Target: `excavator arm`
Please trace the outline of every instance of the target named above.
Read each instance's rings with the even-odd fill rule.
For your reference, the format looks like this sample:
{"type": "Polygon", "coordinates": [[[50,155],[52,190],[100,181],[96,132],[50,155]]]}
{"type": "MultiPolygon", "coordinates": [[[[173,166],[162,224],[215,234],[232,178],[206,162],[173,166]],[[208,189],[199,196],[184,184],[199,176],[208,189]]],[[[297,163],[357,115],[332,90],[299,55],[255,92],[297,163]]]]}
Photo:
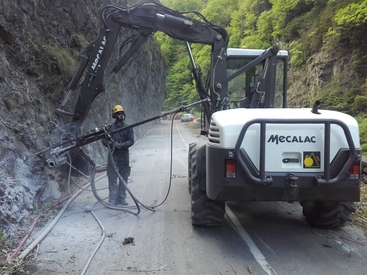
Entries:
{"type": "MultiPolygon", "coordinates": [[[[66,140],[76,139],[80,134],[80,128],[87,115],[91,105],[96,96],[104,90],[107,83],[126,63],[137,50],[147,39],[151,35],[158,31],[164,32],[172,38],[185,41],[189,49],[189,43],[197,43],[211,45],[211,60],[210,75],[207,87],[201,84],[196,86],[201,99],[210,99],[203,102],[205,116],[208,121],[213,112],[222,109],[226,109],[227,85],[220,82],[226,78],[226,49],[228,42],[228,33],[222,28],[211,24],[201,15],[195,12],[203,21],[198,20],[188,17],[183,13],[172,10],[155,1],[153,2],[143,2],[132,7],[122,7],[114,5],[109,5],[103,8],[101,15],[103,26],[97,39],[88,45],[84,52],[78,68],[68,87],[68,95],[56,112],[59,117],[59,126],[51,136],[51,144],[56,144],[66,140]],[[114,65],[109,75],[105,76],[106,67],[110,61],[111,54],[121,32],[121,28],[135,29],[138,33],[131,43],[125,43],[129,46],[114,65]],[[64,108],[71,93],[78,87],[80,82],[80,91],[74,113],[66,112],[64,108]],[[67,116],[72,118],[67,120],[67,116]]],[[[200,77],[201,73],[198,68],[194,68],[194,77],[197,83],[201,83],[200,77]]]]}
{"type": "MultiPolygon", "coordinates": [[[[146,1],[131,7],[123,7],[115,5],[109,5],[104,7],[101,12],[102,25],[98,38],[88,45],[82,53],[79,65],[68,87],[67,95],[56,112],[59,119],[59,125],[55,128],[50,137],[50,148],[40,152],[42,156],[51,167],[65,162],[64,152],[68,151],[77,155],[83,155],[79,147],[104,137],[104,130],[100,129],[93,134],[81,135],[81,127],[96,96],[104,91],[106,85],[123,67],[142,44],[153,34],[158,31],[164,32],[170,37],[184,41],[191,60],[196,87],[204,112],[204,127],[208,127],[212,113],[229,108],[228,89],[228,82],[248,68],[266,60],[270,64],[275,65],[273,61],[278,51],[276,47],[270,48],[249,64],[239,69],[237,73],[227,77],[227,67],[226,63],[228,39],[228,35],[225,29],[210,23],[200,14],[194,11],[188,12],[179,12],[168,8],[156,1],[146,1]],[[196,66],[191,50],[190,43],[206,44],[211,46],[211,58],[209,74],[204,85],[200,68],[196,66]],[[65,108],[72,94],[76,89],[80,89],[73,113],[66,111],[65,108]],[[111,55],[118,41],[120,45],[120,57],[107,72],[106,68],[111,61],[111,55]],[[135,30],[134,34],[121,43],[120,34],[122,29],[135,30]],[[195,15],[195,19],[187,14],[195,15]]],[[[260,102],[261,95],[267,92],[261,89],[255,103],[260,102]]],[[[265,83],[271,74],[264,74],[263,82],[265,83]]],[[[259,82],[259,87],[265,87],[259,82]]],[[[207,133],[206,128],[203,133],[207,133]]]]}

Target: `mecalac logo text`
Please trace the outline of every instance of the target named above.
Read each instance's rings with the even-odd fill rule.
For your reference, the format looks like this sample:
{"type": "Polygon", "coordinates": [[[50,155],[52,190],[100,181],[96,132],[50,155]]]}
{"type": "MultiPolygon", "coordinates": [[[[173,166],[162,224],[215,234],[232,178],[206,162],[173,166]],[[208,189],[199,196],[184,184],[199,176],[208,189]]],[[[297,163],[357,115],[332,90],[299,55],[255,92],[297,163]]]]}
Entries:
{"type": "Polygon", "coordinates": [[[98,68],[97,66],[100,60],[102,54],[104,50],[106,43],[106,36],[104,36],[100,46],[96,55],[95,59],[92,63],[92,64],[91,68],[96,72],[98,68]]]}
{"type": "Polygon", "coordinates": [[[271,135],[268,140],[268,143],[272,142],[277,144],[282,143],[316,143],[316,136],[293,136],[275,135],[271,135]]]}

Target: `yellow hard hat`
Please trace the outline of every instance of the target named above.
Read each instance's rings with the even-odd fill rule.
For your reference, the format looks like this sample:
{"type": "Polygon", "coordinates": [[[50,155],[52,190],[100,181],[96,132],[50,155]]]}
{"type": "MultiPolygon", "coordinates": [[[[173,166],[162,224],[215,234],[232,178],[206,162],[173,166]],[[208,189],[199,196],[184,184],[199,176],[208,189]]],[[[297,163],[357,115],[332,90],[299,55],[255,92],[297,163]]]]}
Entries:
{"type": "Polygon", "coordinates": [[[112,113],[115,114],[119,112],[124,112],[124,108],[120,105],[115,105],[117,106],[114,106],[112,113]]]}

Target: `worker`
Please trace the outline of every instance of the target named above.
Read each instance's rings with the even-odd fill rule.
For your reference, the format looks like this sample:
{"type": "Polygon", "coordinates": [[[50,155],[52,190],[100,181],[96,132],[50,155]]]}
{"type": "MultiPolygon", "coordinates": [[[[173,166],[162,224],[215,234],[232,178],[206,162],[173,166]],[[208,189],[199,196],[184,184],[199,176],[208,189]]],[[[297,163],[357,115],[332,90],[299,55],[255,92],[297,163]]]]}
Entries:
{"type": "MultiPolygon", "coordinates": [[[[103,143],[105,146],[109,145],[109,147],[112,151],[112,157],[115,165],[119,173],[125,182],[127,184],[130,173],[129,158],[129,149],[134,143],[134,136],[133,129],[132,128],[124,130],[115,133],[111,135],[111,141],[104,140],[103,143]]],[[[121,205],[129,205],[126,201],[126,189],[124,185],[119,178],[115,168],[112,162],[111,157],[109,157],[107,167],[107,173],[109,184],[109,204],[114,205],[120,204],[121,205]]],[[[128,125],[125,122],[126,115],[124,109],[121,105],[115,105],[112,111],[112,116],[116,121],[109,127],[108,132],[111,132],[128,125]]]]}

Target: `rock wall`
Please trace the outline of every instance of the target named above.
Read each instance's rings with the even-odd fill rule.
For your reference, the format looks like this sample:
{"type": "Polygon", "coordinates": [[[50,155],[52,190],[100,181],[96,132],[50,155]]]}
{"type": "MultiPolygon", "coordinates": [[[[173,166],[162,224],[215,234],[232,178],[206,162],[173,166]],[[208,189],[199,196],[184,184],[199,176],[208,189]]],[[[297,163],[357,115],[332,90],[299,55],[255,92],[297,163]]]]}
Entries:
{"type": "MultiPolygon", "coordinates": [[[[0,1],[0,166],[0,233],[4,231],[11,235],[35,208],[58,199],[65,188],[65,175],[38,163],[31,168],[23,163],[24,157],[47,147],[50,133],[57,123],[54,111],[60,105],[66,94],[66,88],[77,65],[78,54],[85,46],[97,37],[101,24],[99,13],[101,7],[112,1],[90,0],[73,1],[65,0],[19,0],[15,1],[0,1]]],[[[165,95],[164,85],[165,75],[165,65],[157,43],[150,37],[147,42],[132,58],[122,72],[117,75],[106,87],[106,91],[98,95],[92,105],[88,116],[83,125],[82,131],[86,133],[91,129],[111,123],[111,110],[114,105],[121,104],[126,109],[128,123],[134,123],[151,117],[160,113],[165,95]]],[[[105,163],[106,153],[99,141],[87,146],[87,150],[97,164],[105,163]]],[[[140,138],[155,122],[135,128],[135,137],[140,138]]],[[[77,94],[73,94],[68,103],[72,111],[77,94]]],[[[113,4],[130,5],[131,1],[114,1],[113,4]]],[[[125,37],[123,33],[119,41],[125,37]]]]}

